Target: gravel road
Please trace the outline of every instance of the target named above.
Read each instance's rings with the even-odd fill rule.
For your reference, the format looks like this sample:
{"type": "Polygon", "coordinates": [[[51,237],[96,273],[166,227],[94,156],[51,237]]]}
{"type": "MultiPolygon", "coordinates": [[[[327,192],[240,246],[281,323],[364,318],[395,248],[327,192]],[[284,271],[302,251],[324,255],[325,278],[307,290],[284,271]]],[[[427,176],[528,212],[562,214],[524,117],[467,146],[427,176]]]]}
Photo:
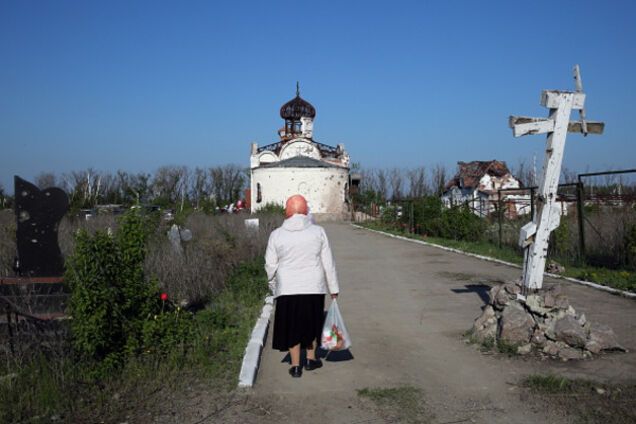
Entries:
{"type": "MultiPolygon", "coordinates": [[[[561,282],[576,309],[586,313],[587,319],[610,325],[631,353],[606,355],[593,360],[566,362],[482,354],[475,346],[465,343],[462,336],[479,314],[489,285],[518,278],[520,270],[380,235],[342,223],[325,224],[335,256],[341,287],[339,304],[353,341],[351,353],[355,359],[344,361],[326,361],[322,369],[304,373],[301,379],[292,379],[287,372],[289,365],[283,362],[285,355],[271,349],[271,338],[268,337],[255,387],[246,394],[242,406],[231,408],[225,416],[226,420],[248,422],[365,423],[386,422],[386,418],[357,395],[359,389],[410,386],[420,389],[425,410],[421,422],[446,423],[457,422],[504,423],[567,422],[566,416],[553,414],[541,405],[531,401],[518,383],[524,376],[535,373],[555,372],[563,375],[615,382],[635,382],[636,371],[636,301],[623,298],[571,283],[561,282]]],[[[556,283],[548,278],[547,285],[556,283]]]]}

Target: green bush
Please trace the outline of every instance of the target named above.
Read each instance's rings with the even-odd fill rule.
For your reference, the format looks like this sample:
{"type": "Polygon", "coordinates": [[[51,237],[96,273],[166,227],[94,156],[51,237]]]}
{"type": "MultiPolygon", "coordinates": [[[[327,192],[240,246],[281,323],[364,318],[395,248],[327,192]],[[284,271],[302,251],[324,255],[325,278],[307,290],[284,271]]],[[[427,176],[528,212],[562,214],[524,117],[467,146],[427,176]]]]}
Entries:
{"type": "Polygon", "coordinates": [[[381,209],[380,219],[382,223],[392,225],[396,225],[399,220],[399,210],[398,206],[394,205],[387,205],[381,209]]]}
{"type": "Polygon", "coordinates": [[[270,214],[280,215],[284,216],[285,214],[285,207],[281,204],[276,203],[272,202],[269,202],[265,204],[265,205],[258,209],[257,213],[270,214]]]}
{"type": "Polygon", "coordinates": [[[185,353],[188,349],[194,335],[193,314],[178,307],[171,310],[164,310],[150,318],[143,321],[142,332],[142,339],[144,348],[144,354],[158,353],[163,354],[174,353],[175,348],[180,348],[180,353],[185,353]]]}
{"type": "Polygon", "coordinates": [[[111,235],[103,231],[98,231],[92,236],[84,230],[80,230],[76,236],[76,251],[67,259],[65,278],[71,289],[70,310],[72,318],[71,325],[73,347],[80,356],[100,362],[106,370],[121,363],[124,353],[138,353],[143,346],[143,335],[144,321],[159,310],[160,304],[156,282],[146,277],[142,268],[146,252],[145,242],[152,227],[149,217],[143,215],[139,210],[133,209],[123,216],[116,234],[111,235]]]}
{"type": "Polygon", "coordinates": [[[486,230],[487,225],[485,221],[477,216],[466,206],[453,207],[449,209],[444,207],[441,201],[438,197],[428,196],[419,199],[414,202],[413,211],[415,226],[417,232],[428,236],[446,238],[455,240],[476,241],[481,240],[486,230]]]}
{"type": "Polygon", "coordinates": [[[473,241],[477,241],[481,240],[486,229],[486,224],[484,220],[477,216],[466,206],[460,206],[444,210],[442,216],[441,223],[440,236],[446,238],[457,240],[473,241]]]}
{"type": "Polygon", "coordinates": [[[413,207],[413,215],[416,231],[421,234],[433,236],[440,236],[441,220],[444,209],[441,201],[438,197],[432,196],[427,196],[419,199],[415,200],[413,207]]]}

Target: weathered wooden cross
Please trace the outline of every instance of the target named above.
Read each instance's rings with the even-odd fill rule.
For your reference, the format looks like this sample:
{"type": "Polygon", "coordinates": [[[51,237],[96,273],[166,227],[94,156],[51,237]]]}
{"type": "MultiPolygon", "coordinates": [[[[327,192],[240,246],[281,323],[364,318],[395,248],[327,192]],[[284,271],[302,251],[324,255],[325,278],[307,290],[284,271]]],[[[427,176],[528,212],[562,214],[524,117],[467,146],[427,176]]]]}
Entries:
{"type": "Polygon", "coordinates": [[[549,109],[549,118],[534,118],[514,116],[509,117],[509,123],[515,137],[533,134],[547,134],[546,153],[536,201],[536,211],[533,221],[523,226],[520,232],[519,244],[524,250],[523,281],[525,292],[529,289],[540,289],[542,285],[550,233],[559,226],[561,211],[556,202],[557,192],[567,132],[590,134],[602,134],[605,123],[586,121],[584,108],[585,96],[583,92],[579,66],[577,64],[574,68],[574,76],[576,83],[576,92],[543,90],[541,97],[541,105],[549,109]],[[569,121],[572,109],[579,111],[580,121],[569,121]]]}

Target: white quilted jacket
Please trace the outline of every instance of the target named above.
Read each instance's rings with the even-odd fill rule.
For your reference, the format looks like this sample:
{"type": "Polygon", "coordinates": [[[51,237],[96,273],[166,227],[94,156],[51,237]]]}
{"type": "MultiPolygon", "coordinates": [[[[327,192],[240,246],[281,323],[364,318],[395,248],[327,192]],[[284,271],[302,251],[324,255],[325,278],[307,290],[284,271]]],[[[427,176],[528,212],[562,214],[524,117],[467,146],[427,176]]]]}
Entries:
{"type": "Polygon", "coordinates": [[[306,215],[296,214],[285,220],[282,226],[271,233],[265,255],[265,267],[268,276],[270,287],[275,297],[283,295],[304,294],[324,294],[328,292],[332,294],[339,293],[339,286],[333,257],[325,231],[321,226],[315,225],[306,215]]]}

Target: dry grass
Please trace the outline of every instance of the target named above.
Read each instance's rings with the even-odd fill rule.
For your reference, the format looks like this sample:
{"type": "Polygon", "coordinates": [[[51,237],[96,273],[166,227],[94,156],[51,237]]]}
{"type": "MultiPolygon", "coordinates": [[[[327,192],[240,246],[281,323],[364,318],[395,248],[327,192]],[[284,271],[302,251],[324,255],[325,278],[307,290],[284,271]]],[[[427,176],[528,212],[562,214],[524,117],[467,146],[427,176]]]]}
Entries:
{"type": "Polygon", "coordinates": [[[249,214],[209,216],[202,213],[193,213],[187,218],[184,227],[192,231],[192,241],[182,242],[183,254],[175,249],[166,235],[168,227],[163,225],[149,244],[145,265],[146,273],[157,278],[160,286],[172,299],[194,306],[202,306],[216,293],[221,290],[229,274],[236,265],[253,259],[263,254],[270,231],[282,223],[282,217],[273,214],[259,216],[260,226],[258,231],[250,231],[246,229],[244,221],[249,214]]]}
{"type": "Polygon", "coordinates": [[[0,210],[0,277],[4,277],[13,275],[13,265],[16,252],[16,246],[15,235],[16,227],[15,216],[12,210],[0,210]]]}

